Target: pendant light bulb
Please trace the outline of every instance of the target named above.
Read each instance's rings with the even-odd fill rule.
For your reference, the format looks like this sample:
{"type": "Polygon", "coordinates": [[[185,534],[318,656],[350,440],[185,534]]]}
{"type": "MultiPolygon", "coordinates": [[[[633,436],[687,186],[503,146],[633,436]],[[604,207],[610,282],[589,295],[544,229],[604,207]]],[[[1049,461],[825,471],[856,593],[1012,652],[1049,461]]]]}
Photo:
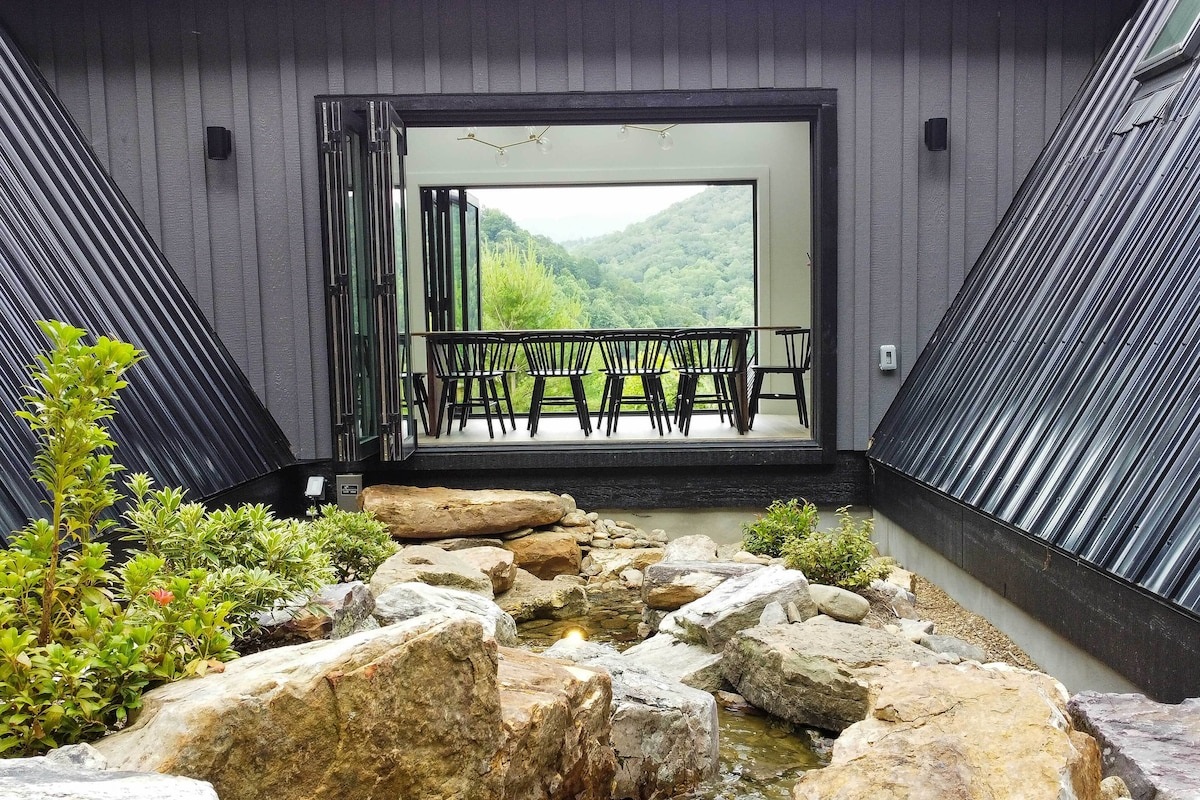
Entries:
{"type": "Polygon", "coordinates": [[[629,131],[626,125],[622,124],[619,128],[617,134],[617,140],[627,140],[629,136],[629,131]]]}
{"type": "Polygon", "coordinates": [[[500,147],[495,154],[495,160],[498,166],[505,167],[509,164],[510,158],[506,149],[500,147]]]}
{"type": "Polygon", "coordinates": [[[537,147],[542,154],[547,154],[551,152],[552,148],[552,142],[544,135],[537,138],[537,147]]]}
{"type": "Polygon", "coordinates": [[[660,148],[664,151],[668,151],[672,149],[674,145],[673,138],[668,131],[663,131],[659,134],[660,138],[660,148]]]}

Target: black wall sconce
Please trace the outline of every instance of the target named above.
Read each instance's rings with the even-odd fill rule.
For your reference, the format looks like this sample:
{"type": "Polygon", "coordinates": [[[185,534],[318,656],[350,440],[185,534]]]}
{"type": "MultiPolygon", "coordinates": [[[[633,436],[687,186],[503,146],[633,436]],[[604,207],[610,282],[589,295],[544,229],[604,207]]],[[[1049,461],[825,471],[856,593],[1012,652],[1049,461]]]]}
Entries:
{"type": "Polygon", "coordinates": [[[948,147],[948,119],[944,117],[926,119],[924,130],[924,140],[926,148],[930,151],[945,151],[948,147]]]}
{"type": "Polygon", "coordinates": [[[215,126],[207,126],[206,131],[206,151],[208,159],[219,160],[226,160],[232,152],[232,138],[231,131],[225,127],[215,126]]]}

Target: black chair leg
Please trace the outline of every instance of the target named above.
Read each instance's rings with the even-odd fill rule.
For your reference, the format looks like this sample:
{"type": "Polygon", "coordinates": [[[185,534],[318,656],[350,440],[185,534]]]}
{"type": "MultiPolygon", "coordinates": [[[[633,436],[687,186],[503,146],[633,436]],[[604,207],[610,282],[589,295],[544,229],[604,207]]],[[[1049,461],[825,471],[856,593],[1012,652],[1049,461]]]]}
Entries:
{"type": "MultiPolygon", "coordinates": [[[[511,394],[506,375],[501,375],[499,379],[503,393],[504,402],[507,409],[509,420],[514,430],[517,428],[516,424],[515,415],[511,398],[511,394]]],[[[497,400],[498,413],[502,413],[499,407],[499,400],[497,400]]]]}
{"type": "Polygon", "coordinates": [[[803,376],[801,372],[798,371],[793,373],[794,389],[796,397],[799,418],[802,425],[807,428],[809,424],[807,405],[804,391],[803,376]]]}
{"type": "Polygon", "coordinates": [[[752,428],[754,421],[759,409],[760,397],[761,391],[764,381],[765,373],[760,371],[756,371],[754,377],[750,398],[749,407],[748,429],[752,428]]]}
{"type": "Polygon", "coordinates": [[[570,377],[571,388],[579,423],[586,436],[589,436],[591,432],[590,413],[587,407],[586,394],[581,377],[570,377]]]}
{"type": "Polygon", "coordinates": [[[413,394],[412,401],[416,406],[423,430],[427,436],[431,433],[428,415],[428,395],[422,375],[417,374],[412,376],[412,390],[413,394]]]}
{"type": "Polygon", "coordinates": [[[726,400],[729,405],[729,414],[731,423],[740,434],[747,429],[742,418],[742,408],[740,404],[734,401],[737,395],[736,379],[734,375],[730,374],[725,374],[722,378],[726,400]]]}
{"type": "Polygon", "coordinates": [[[609,399],[610,405],[606,435],[610,436],[617,429],[623,397],[624,377],[616,377],[612,392],[609,399]]]}
{"type": "Polygon", "coordinates": [[[535,436],[537,431],[540,416],[542,401],[545,389],[545,377],[537,376],[534,380],[531,397],[530,408],[527,426],[531,437],[535,436]]]}

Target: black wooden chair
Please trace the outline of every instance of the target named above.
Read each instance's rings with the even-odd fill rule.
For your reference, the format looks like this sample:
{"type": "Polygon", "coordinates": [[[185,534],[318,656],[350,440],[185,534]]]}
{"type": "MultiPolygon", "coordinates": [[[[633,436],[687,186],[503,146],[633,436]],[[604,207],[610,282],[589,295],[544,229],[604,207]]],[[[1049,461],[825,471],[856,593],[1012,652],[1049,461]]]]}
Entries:
{"type": "Polygon", "coordinates": [[[428,394],[425,379],[425,372],[410,372],[399,375],[401,380],[410,381],[411,391],[411,397],[406,396],[406,402],[415,407],[421,423],[423,432],[427,435],[431,434],[431,430],[428,415],[428,394]]]}
{"type": "Polygon", "coordinates": [[[646,405],[651,424],[662,435],[671,428],[662,379],[668,370],[665,365],[669,339],[669,335],[652,332],[603,334],[597,338],[604,362],[605,381],[597,423],[598,429],[607,412],[606,436],[617,429],[621,408],[626,405],[646,405]],[[625,383],[630,378],[638,378],[642,386],[642,395],[630,396],[625,394],[625,383]]]}
{"type": "Polygon", "coordinates": [[[451,432],[455,416],[459,416],[459,430],[464,429],[472,409],[480,409],[484,412],[490,438],[494,438],[492,418],[494,408],[502,433],[506,432],[501,387],[505,374],[498,360],[504,352],[499,345],[505,340],[497,336],[465,332],[453,334],[439,334],[430,342],[435,374],[441,385],[434,435],[440,437],[442,420],[447,419],[446,434],[451,432]]]}
{"type": "Polygon", "coordinates": [[[512,428],[516,430],[516,422],[510,388],[510,377],[516,373],[516,361],[520,346],[518,339],[507,336],[492,336],[488,346],[487,361],[492,368],[500,370],[503,374],[500,383],[501,394],[512,428]]]}
{"type": "Polygon", "coordinates": [[[712,328],[681,331],[671,339],[671,352],[675,367],[680,376],[677,395],[676,420],[679,428],[686,436],[690,431],[691,419],[697,402],[715,404],[722,422],[728,413],[730,423],[742,430],[742,405],[738,397],[739,348],[744,348],[745,334],[731,329],[712,328]],[[706,376],[712,378],[713,392],[706,394],[699,393],[700,380],[706,376]]]}
{"type": "Polygon", "coordinates": [[[800,424],[809,427],[809,418],[806,400],[803,375],[811,369],[811,332],[809,328],[795,327],[776,330],[775,335],[782,337],[784,342],[786,365],[752,365],[754,375],[750,399],[749,424],[752,427],[761,399],[795,399],[800,424]],[[793,383],[793,392],[762,392],[765,378],[769,375],[790,375],[793,383]]]}
{"type": "Polygon", "coordinates": [[[521,341],[528,364],[528,375],[534,379],[528,421],[531,438],[536,435],[543,405],[574,406],[581,429],[589,436],[592,429],[583,378],[591,373],[590,362],[595,339],[587,334],[537,333],[524,336],[521,341]],[[552,379],[566,379],[570,383],[571,395],[545,395],[546,383],[552,379]]]}

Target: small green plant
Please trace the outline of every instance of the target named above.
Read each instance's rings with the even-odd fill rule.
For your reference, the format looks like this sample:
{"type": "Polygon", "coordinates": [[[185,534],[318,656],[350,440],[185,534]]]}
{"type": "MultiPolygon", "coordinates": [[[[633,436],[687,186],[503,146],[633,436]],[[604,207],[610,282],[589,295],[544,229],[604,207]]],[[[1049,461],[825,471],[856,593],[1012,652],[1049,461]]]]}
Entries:
{"type": "Polygon", "coordinates": [[[119,496],[112,483],[120,467],[108,452],[115,446],[104,423],[115,413],[116,394],[127,385],[121,376],[144,355],[131,345],[101,336],[91,346],[82,342],[86,332],[60,322],[41,322],[51,347],[31,368],[32,385],[17,416],[27,421],[38,442],[32,477],[46,489],[49,517],[31,521],[0,555],[0,755],[28,755],[95,736],[124,723],[149,685],[205,671],[212,662],[235,657],[224,616],[228,609],[187,581],[163,576],[155,563],[145,563],[137,574],[123,569],[120,581],[108,569],[108,546],[92,540],[115,523],[102,516],[119,496]]]}
{"type": "Polygon", "coordinates": [[[819,517],[818,508],[814,504],[801,500],[793,499],[786,501],[776,501],[769,506],[765,514],[752,523],[743,524],[742,548],[748,552],[771,557],[779,557],[783,555],[785,544],[790,541],[809,536],[817,527],[819,517]]]}
{"type": "Polygon", "coordinates": [[[867,518],[858,523],[851,514],[847,506],[837,509],[838,525],[833,530],[825,532],[813,532],[803,537],[792,539],[783,546],[785,566],[802,571],[810,582],[835,586],[854,591],[866,588],[876,579],[885,577],[891,570],[890,565],[876,558],[871,538],[874,520],[867,518]]]}
{"type": "Polygon", "coordinates": [[[254,631],[258,614],[273,607],[276,602],[306,597],[331,580],[333,575],[329,558],[308,525],[296,520],[276,518],[266,506],[259,504],[210,511],[201,504],[185,502],[185,490],[174,488],[154,489],[152,479],[140,473],[132,475],[126,484],[135,503],[125,514],[130,539],[139,540],[147,558],[159,559],[166,574],[187,577],[209,595],[230,606],[228,618],[237,637],[254,631]]]}
{"type": "Polygon", "coordinates": [[[322,506],[310,524],[314,537],[323,551],[329,556],[338,582],[358,580],[367,581],[383,561],[396,552],[397,546],[384,524],[368,512],[353,512],[341,510],[334,504],[322,506]]]}

